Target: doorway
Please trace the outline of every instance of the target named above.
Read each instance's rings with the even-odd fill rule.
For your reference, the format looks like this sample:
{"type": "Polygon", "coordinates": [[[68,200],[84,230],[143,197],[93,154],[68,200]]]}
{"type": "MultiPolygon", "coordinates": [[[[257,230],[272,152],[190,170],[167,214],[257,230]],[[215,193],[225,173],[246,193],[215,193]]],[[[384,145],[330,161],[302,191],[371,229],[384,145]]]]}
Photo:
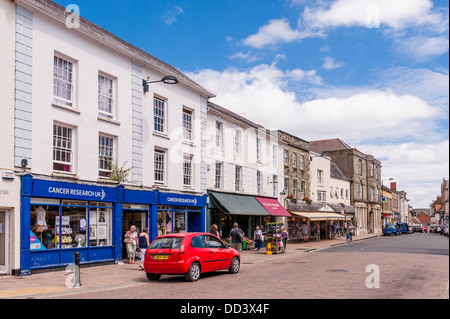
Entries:
{"type": "Polygon", "coordinates": [[[0,210],[0,274],[7,274],[9,270],[9,233],[9,212],[4,210],[0,210]]]}
{"type": "Polygon", "coordinates": [[[126,246],[123,242],[124,237],[127,231],[129,231],[131,226],[134,225],[138,234],[143,231],[143,227],[149,228],[148,221],[148,210],[125,210],[124,208],[122,215],[122,259],[127,258],[126,246]]]}

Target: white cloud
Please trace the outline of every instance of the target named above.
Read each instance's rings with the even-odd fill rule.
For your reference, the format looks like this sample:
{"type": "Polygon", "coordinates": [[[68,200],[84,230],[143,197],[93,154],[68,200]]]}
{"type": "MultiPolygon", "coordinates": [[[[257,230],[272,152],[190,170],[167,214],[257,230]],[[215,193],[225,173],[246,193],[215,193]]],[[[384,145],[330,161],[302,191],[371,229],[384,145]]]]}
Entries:
{"type": "Polygon", "coordinates": [[[164,14],[163,18],[164,22],[168,25],[172,25],[177,19],[178,16],[183,13],[183,9],[182,8],[178,6],[175,6],[169,10],[164,14]]]}
{"type": "Polygon", "coordinates": [[[416,59],[420,61],[424,61],[430,58],[435,56],[439,56],[448,52],[449,50],[449,39],[442,36],[440,37],[434,37],[416,36],[410,38],[397,40],[397,51],[403,54],[409,55],[416,59]]]}
{"type": "Polygon", "coordinates": [[[276,20],[270,20],[269,23],[260,28],[256,34],[254,34],[243,40],[243,44],[256,48],[261,48],[264,46],[274,44],[281,42],[290,42],[301,39],[303,35],[298,30],[294,30],[291,28],[287,19],[280,19],[276,20]]]}
{"type": "Polygon", "coordinates": [[[253,55],[251,51],[246,52],[248,53],[238,52],[230,56],[229,55],[229,59],[233,60],[237,59],[241,59],[247,62],[248,63],[254,62],[262,59],[260,57],[253,55]]]}
{"type": "Polygon", "coordinates": [[[339,68],[345,65],[345,63],[343,62],[337,61],[333,58],[329,56],[328,56],[323,59],[324,61],[322,67],[328,70],[339,68]]]}
{"type": "Polygon", "coordinates": [[[385,26],[394,29],[403,29],[408,27],[437,26],[442,32],[445,28],[444,23],[447,19],[442,13],[432,11],[433,2],[428,0],[338,0],[325,8],[320,1],[318,6],[312,7],[306,7],[299,22],[300,25],[307,29],[325,29],[339,27],[366,27],[374,22],[379,21],[381,27],[385,26]]]}

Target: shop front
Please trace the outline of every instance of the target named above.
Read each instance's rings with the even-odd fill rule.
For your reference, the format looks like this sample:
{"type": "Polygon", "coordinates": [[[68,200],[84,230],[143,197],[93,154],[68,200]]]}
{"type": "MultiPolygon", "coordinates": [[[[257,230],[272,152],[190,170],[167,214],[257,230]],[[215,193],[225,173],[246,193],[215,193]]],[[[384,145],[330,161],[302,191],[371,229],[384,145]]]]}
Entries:
{"type": "Polygon", "coordinates": [[[218,226],[221,238],[228,238],[229,233],[232,228],[234,223],[238,223],[239,227],[245,233],[245,237],[252,239],[256,226],[258,226],[263,230],[268,222],[274,221],[278,218],[291,216],[281,205],[275,198],[262,197],[256,196],[212,191],[208,191],[209,199],[208,205],[210,217],[210,223],[218,226]]]}
{"type": "Polygon", "coordinates": [[[288,210],[292,216],[288,223],[288,230],[293,238],[300,239],[302,238],[302,233],[301,228],[304,223],[308,228],[309,233],[308,233],[310,240],[316,236],[316,230],[318,226],[320,229],[320,238],[333,238],[333,228],[345,228],[345,222],[349,220],[345,213],[337,213],[333,207],[326,203],[311,203],[309,204],[303,201],[300,201],[296,203],[288,203],[288,210]]]}
{"type": "Polygon", "coordinates": [[[34,179],[31,175],[26,175],[22,177],[21,194],[21,275],[29,275],[31,270],[36,269],[58,267],[74,263],[74,252],[80,253],[80,262],[87,263],[114,261],[119,259],[118,249],[121,245],[120,229],[116,226],[121,224],[120,215],[124,186],[106,187],[75,183],[60,182],[49,180],[34,179]]]}
{"type": "Polygon", "coordinates": [[[32,270],[65,266],[74,263],[74,252],[80,253],[80,264],[104,262],[120,262],[123,257],[123,240],[125,232],[134,224],[141,232],[144,226],[149,229],[150,240],[154,239],[164,228],[164,233],[205,230],[205,215],[206,195],[202,196],[162,193],[156,190],[150,191],[126,189],[121,185],[113,187],[39,179],[34,178],[30,175],[23,175],[21,183],[21,255],[20,259],[22,275],[30,275],[32,270]],[[165,220],[164,226],[158,221],[165,220]]]}

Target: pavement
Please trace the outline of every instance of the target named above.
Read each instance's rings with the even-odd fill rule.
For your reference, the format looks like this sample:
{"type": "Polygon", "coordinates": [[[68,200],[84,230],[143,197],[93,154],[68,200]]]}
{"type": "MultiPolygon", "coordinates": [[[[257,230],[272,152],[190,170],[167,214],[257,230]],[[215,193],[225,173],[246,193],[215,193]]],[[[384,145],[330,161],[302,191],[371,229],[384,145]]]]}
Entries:
{"type": "MultiPolygon", "coordinates": [[[[29,276],[15,277],[17,276],[0,276],[0,299],[35,299],[58,298],[58,296],[70,295],[78,293],[97,292],[106,290],[119,289],[129,287],[133,287],[147,283],[148,281],[144,273],[139,267],[138,262],[134,264],[124,263],[115,264],[106,264],[84,265],[80,265],[80,277],[81,287],[73,288],[74,278],[73,272],[68,270],[64,267],[53,270],[34,272],[29,276]]],[[[241,265],[260,263],[282,259],[290,256],[306,254],[333,246],[340,245],[344,245],[348,243],[345,237],[340,238],[338,237],[334,239],[321,239],[320,242],[312,241],[305,243],[301,241],[297,240],[288,241],[287,246],[286,253],[278,254],[266,255],[266,249],[262,248],[260,251],[254,250],[246,250],[241,252],[241,265]]],[[[357,241],[379,236],[380,235],[368,234],[353,237],[353,241],[357,241]]]]}

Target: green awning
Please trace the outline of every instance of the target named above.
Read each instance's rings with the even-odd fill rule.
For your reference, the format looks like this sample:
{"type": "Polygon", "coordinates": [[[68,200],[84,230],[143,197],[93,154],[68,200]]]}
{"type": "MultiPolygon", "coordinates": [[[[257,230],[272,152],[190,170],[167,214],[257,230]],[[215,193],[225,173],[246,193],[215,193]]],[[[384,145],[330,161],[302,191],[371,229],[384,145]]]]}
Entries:
{"type": "Polygon", "coordinates": [[[256,200],[254,196],[214,192],[210,192],[210,198],[215,206],[217,206],[222,210],[230,214],[237,215],[267,216],[271,216],[269,212],[256,200]]]}

